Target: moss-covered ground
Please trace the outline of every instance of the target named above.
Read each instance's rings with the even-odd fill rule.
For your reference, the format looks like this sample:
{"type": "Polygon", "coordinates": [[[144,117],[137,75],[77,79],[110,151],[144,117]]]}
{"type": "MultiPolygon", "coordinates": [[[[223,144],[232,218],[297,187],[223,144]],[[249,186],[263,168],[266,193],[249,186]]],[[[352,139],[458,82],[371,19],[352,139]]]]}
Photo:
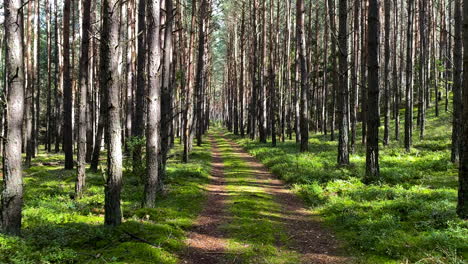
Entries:
{"type": "Polygon", "coordinates": [[[185,247],[186,230],[190,228],[202,208],[206,195],[204,187],[209,180],[211,156],[209,142],[200,147],[195,147],[188,164],[181,163],[181,148],[177,142],[168,164],[165,192],[159,196],[156,209],[141,209],[140,205],[143,192],[143,185],[141,181],[141,173],[132,173],[130,159],[125,159],[124,182],[122,197],[123,213],[125,220],[121,226],[115,229],[103,227],[104,177],[102,173],[87,172],[87,187],[83,198],[77,201],[73,199],[75,171],[65,171],[60,163],[63,159],[63,155],[54,155],[41,152],[33,162],[33,166],[25,171],[25,188],[22,237],[9,237],[0,235],[0,263],[17,264],[36,263],[119,263],[146,264],[150,263],[165,264],[177,263],[185,247]]]}
{"type": "Polygon", "coordinates": [[[337,141],[330,141],[329,135],[313,134],[310,139],[310,152],[300,154],[295,140],[287,140],[274,148],[269,144],[264,144],[230,135],[249,152],[270,168],[272,172],[287,182],[329,226],[333,228],[350,249],[350,254],[359,256],[359,261],[366,263],[465,263],[468,256],[468,223],[457,218],[455,211],[457,198],[457,166],[450,162],[451,113],[442,113],[440,117],[435,117],[433,112],[429,112],[425,140],[420,140],[415,131],[414,144],[411,152],[407,153],[403,147],[403,142],[396,142],[393,136],[390,146],[381,145],[380,162],[382,181],[379,185],[364,185],[361,181],[365,172],[365,148],[360,142],[351,156],[351,165],[346,167],[337,167],[337,141]]]}

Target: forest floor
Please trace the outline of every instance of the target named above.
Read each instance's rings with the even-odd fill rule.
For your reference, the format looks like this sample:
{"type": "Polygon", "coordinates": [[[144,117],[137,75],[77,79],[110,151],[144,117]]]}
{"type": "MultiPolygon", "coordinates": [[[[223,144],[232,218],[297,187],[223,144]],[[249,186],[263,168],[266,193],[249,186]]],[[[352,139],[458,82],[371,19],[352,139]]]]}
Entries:
{"type": "MultiPolygon", "coordinates": [[[[429,111],[425,140],[415,137],[412,151],[407,153],[400,142],[393,140],[389,146],[381,145],[380,160],[382,182],[378,185],[364,185],[361,181],[365,168],[365,147],[360,142],[351,156],[351,165],[346,167],[336,166],[337,141],[330,141],[330,135],[311,134],[309,152],[300,154],[295,139],[286,139],[275,147],[230,134],[219,128],[212,129],[200,147],[194,146],[188,163],[181,163],[182,147],[178,139],[169,157],[164,191],[158,196],[156,209],[141,209],[144,170],[132,170],[131,157],[124,158],[124,183],[122,193],[123,224],[116,229],[103,226],[105,173],[87,171],[87,185],[83,199],[73,200],[76,171],[63,170],[63,153],[45,153],[42,149],[33,161],[32,167],[24,170],[24,183],[25,187],[22,236],[16,237],[0,236],[0,264],[76,263],[151,264],[270,263],[274,264],[301,263],[374,263],[464,264],[468,258],[468,222],[458,219],[455,213],[457,197],[457,166],[450,162],[450,112],[443,112],[439,118],[429,111]]],[[[101,161],[105,165],[105,152],[101,161]]]]}
{"type": "MultiPolygon", "coordinates": [[[[284,142],[279,141],[277,147],[272,147],[270,143],[262,143],[228,133],[224,136],[236,142],[288,185],[294,193],[303,198],[310,211],[321,219],[326,226],[331,228],[357,263],[373,263],[464,264],[468,258],[468,222],[459,219],[456,214],[458,167],[450,161],[451,135],[451,112],[442,112],[439,117],[435,117],[434,108],[429,108],[424,139],[420,139],[416,131],[413,140],[413,146],[410,152],[405,151],[402,140],[394,141],[394,119],[389,130],[392,132],[390,145],[386,146],[380,145],[380,161],[381,183],[373,185],[366,185],[361,182],[365,172],[365,146],[361,142],[361,131],[358,125],[357,142],[354,152],[350,156],[351,164],[347,166],[336,166],[337,142],[330,140],[330,135],[310,134],[309,151],[301,154],[293,134],[291,139],[286,138],[284,142]]],[[[401,128],[401,139],[404,132],[401,128]]]]}
{"type": "Polygon", "coordinates": [[[189,248],[184,263],[197,264],[228,263],[315,263],[319,264],[338,263],[349,263],[349,259],[342,256],[343,252],[334,236],[307,210],[302,201],[298,198],[278,179],[271,174],[265,167],[246,152],[237,144],[225,138],[218,130],[211,137],[213,161],[212,182],[208,188],[209,192],[207,202],[193,229],[190,233],[188,241],[189,248]]]}

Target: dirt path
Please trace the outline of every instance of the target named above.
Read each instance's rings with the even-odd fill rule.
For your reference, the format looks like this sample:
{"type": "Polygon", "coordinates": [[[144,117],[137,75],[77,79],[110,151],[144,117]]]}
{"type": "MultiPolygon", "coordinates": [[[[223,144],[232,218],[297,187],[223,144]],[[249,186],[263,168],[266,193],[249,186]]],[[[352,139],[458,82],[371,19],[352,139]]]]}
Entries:
{"type": "Polygon", "coordinates": [[[301,200],[288,189],[283,182],[270,173],[268,169],[234,142],[226,139],[231,145],[235,153],[246,162],[251,171],[258,179],[258,186],[262,187],[266,193],[273,195],[276,202],[282,207],[282,217],[274,219],[281,222],[286,228],[289,236],[292,241],[291,250],[298,252],[302,255],[302,263],[312,264],[349,263],[350,259],[340,256],[340,251],[339,244],[333,235],[320,224],[306,208],[301,200]]]}
{"type": "Polygon", "coordinates": [[[219,226],[226,220],[226,200],[225,195],[226,195],[224,175],[223,171],[224,167],[220,151],[215,139],[210,138],[212,149],[212,162],[211,183],[207,186],[208,196],[205,207],[197,219],[194,227],[190,233],[186,242],[188,248],[182,263],[193,264],[206,264],[223,263],[223,256],[226,246],[226,242],[225,235],[219,230],[219,226]]]}
{"type": "MultiPolygon", "coordinates": [[[[271,220],[279,223],[284,226],[289,239],[286,245],[279,244],[274,247],[280,249],[287,245],[287,249],[300,255],[301,264],[324,264],[351,263],[350,259],[340,256],[339,244],[330,231],[325,229],[306,208],[301,200],[294,195],[283,183],[270,173],[266,167],[250,155],[234,142],[224,137],[231,150],[229,153],[243,161],[248,169],[247,176],[254,180],[244,185],[254,186],[264,193],[272,196],[275,203],[279,205],[280,211],[279,215],[271,216],[271,220]]],[[[211,135],[212,154],[213,158],[212,163],[211,183],[207,186],[208,196],[205,207],[196,221],[194,228],[189,233],[186,243],[188,247],[183,257],[182,263],[193,264],[206,264],[243,263],[239,260],[225,258],[229,255],[228,244],[229,235],[222,231],[220,227],[230,221],[228,202],[229,198],[228,184],[224,178],[226,169],[223,163],[222,153],[215,138],[211,135]]]]}

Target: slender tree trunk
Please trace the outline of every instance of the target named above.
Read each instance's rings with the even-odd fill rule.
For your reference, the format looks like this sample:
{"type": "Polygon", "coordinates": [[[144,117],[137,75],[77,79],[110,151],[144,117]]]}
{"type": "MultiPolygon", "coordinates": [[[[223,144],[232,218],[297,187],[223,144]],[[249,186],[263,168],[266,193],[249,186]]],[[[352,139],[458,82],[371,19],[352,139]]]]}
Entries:
{"type": "Polygon", "coordinates": [[[419,73],[419,88],[420,94],[418,111],[419,111],[420,137],[420,139],[424,139],[424,135],[426,114],[426,108],[427,84],[427,68],[426,54],[428,53],[427,42],[427,38],[430,36],[426,36],[426,1],[420,1],[419,10],[419,18],[420,40],[420,44],[419,73]]]}
{"type": "Polygon", "coordinates": [[[62,133],[63,135],[62,126],[62,119],[63,115],[62,111],[63,107],[62,102],[63,104],[63,94],[62,71],[63,69],[60,58],[61,58],[62,42],[59,46],[59,41],[60,37],[59,30],[58,9],[57,0],[54,0],[54,5],[55,22],[54,28],[55,50],[55,62],[54,60],[55,68],[55,78],[54,82],[55,92],[55,110],[54,127],[55,147],[55,151],[57,154],[60,150],[60,143],[63,142],[62,133]]]}
{"type": "Polygon", "coordinates": [[[406,75],[406,100],[405,123],[405,147],[407,152],[409,152],[412,144],[413,118],[413,79],[412,75],[413,71],[413,66],[412,62],[413,56],[413,20],[414,16],[413,12],[414,8],[413,0],[408,0],[408,11],[407,38],[406,75]]]}
{"type": "MultiPolygon", "coordinates": [[[[23,141],[25,145],[25,150],[26,154],[25,161],[25,167],[28,168],[31,166],[31,162],[33,155],[34,150],[33,141],[34,113],[34,80],[35,76],[33,73],[33,62],[34,58],[32,53],[33,39],[34,13],[33,6],[34,2],[29,1],[27,4],[27,23],[25,26],[26,35],[25,52],[25,68],[26,72],[25,77],[26,90],[25,97],[25,127],[23,131],[24,135],[23,141]]],[[[25,6],[22,8],[26,8],[26,4],[25,6]]]]}
{"type": "Polygon", "coordinates": [[[245,52],[244,54],[245,30],[245,5],[243,2],[242,7],[241,27],[240,46],[240,68],[239,93],[240,95],[239,100],[240,98],[239,105],[240,111],[239,115],[240,123],[240,134],[242,138],[245,136],[244,119],[244,58],[245,52]]]}
{"type": "Polygon", "coordinates": [[[383,143],[385,146],[389,144],[390,130],[389,128],[390,124],[390,94],[389,75],[390,53],[390,23],[391,25],[390,17],[391,5],[390,0],[384,0],[385,32],[385,39],[384,48],[385,52],[384,57],[384,79],[383,77],[384,85],[384,134],[383,143]]]}
{"type": "Polygon", "coordinates": [[[3,172],[3,186],[1,195],[0,214],[0,232],[7,234],[20,235],[22,213],[23,195],[22,166],[21,156],[22,136],[21,132],[24,112],[24,73],[23,50],[23,37],[22,0],[4,0],[4,23],[6,46],[6,65],[5,69],[7,87],[5,87],[7,95],[6,126],[3,172]]]}
{"type": "Polygon", "coordinates": [[[379,163],[379,128],[380,124],[379,105],[379,94],[380,90],[379,83],[379,41],[380,37],[379,30],[379,0],[369,0],[368,23],[369,27],[368,36],[368,66],[369,70],[368,105],[369,113],[367,121],[368,130],[367,135],[366,160],[366,173],[364,181],[367,183],[377,182],[380,180],[379,163]]]}
{"type": "Polygon", "coordinates": [[[46,120],[47,118],[46,129],[46,137],[45,148],[49,153],[51,150],[51,144],[53,137],[53,126],[54,120],[53,122],[52,103],[52,53],[51,18],[51,7],[49,1],[50,0],[46,0],[46,4],[45,5],[46,9],[47,37],[47,109],[47,113],[46,120]]]}
{"type": "Polygon", "coordinates": [[[64,0],[63,23],[63,104],[64,108],[63,115],[63,146],[65,154],[65,169],[69,170],[73,169],[73,140],[72,117],[72,112],[73,102],[72,97],[73,89],[70,68],[70,30],[70,10],[71,0],[64,0]]]}
{"type": "Polygon", "coordinates": [[[147,171],[143,203],[143,207],[154,208],[159,177],[158,172],[158,156],[160,151],[161,141],[160,135],[161,119],[161,79],[160,68],[161,58],[160,35],[160,4],[159,0],[150,0],[148,4],[147,21],[149,22],[148,27],[148,72],[147,117],[146,142],[146,163],[147,171]]]}
{"type": "MultiPolygon", "coordinates": [[[[395,12],[394,21],[394,33],[393,31],[394,36],[393,49],[394,53],[393,60],[393,73],[392,71],[393,79],[394,103],[395,130],[395,140],[398,141],[400,140],[400,112],[401,94],[401,90],[398,73],[397,66],[397,46],[398,34],[399,30],[398,1],[394,0],[394,14],[395,12]]],[[[399,64],[400,70],[403,66],[402,63],[399,64]]],[[[401,52],[399,57],[402,57],[401,52]]],[[[401,63],[403,59],[400,59],[401,63]]]]}
{"type": "Polygon", "coordinates": [[[266,44],[267,46],[266,37],[267,39],[266,28],[266,0],[261,1],[263,2],[261,10],[262,14],[262,22],[261,53],[259,69],[259,78],[260,82],[259,97],[259,140],[262,144],[267,142],[267,97],[266,90],[267,84],[266,80],[267,74],[267,67],[266,63],[267,49],[266,44]]]}
{"type": "MultiPolygon", "coordinates": [[[[459,177],[458,203],[457,208],[457,212],[460,218],[464,219],[468,219],[468,118],[464,118],[462,127],[463,131],[462,136],[461,159],[459,177]]],[[[468,0],[463,0],[463,43],[465,51],[463,55],[463,63],[464,69],[468,69],[468,4],[468,0]]],[[[468,95],[468,82],[465,80],[468,80],[468,70],[463,70],[463,77],[465,81],[463,83],[463,107],[463,116],[468,117],[468,95]]]]}
{"type": "Polygon", "coordinates": [[[362,142],[365,146],[367,139],[367,118],[368,114],[367,93],[368,85],[367,80],[368,74],[367,70],[368,54],[368,45],[367,41],[368,33],[368,23],[366,23],[366,17],[368,14],[368,10],[367,6],[368,0],[362,1],[361,22],[361,67],[360,72],[361,94],[361,109],[362,131],[362,142]]]}
{"type": "Polygon", "coordinates": [[[86,134],[87,124],[86,115],[89,80],[88,76],[89,70],[89,52],[90,38],[89,34],[91,26],[90,21],[91,23],[91,0],[83,0],[81,10],[82,14],[81,41],[80,63],[79,78],[79,89],[78,126],[78,133],[77,140],[78,138],[77,159],[77,179],[75,187],[75,194],[76,198],[80,198],[82,196],[85,185],[86,147],[86,134]]]}
{"type": "Polygon", "coordinates": [[[453,94],[454,92],[453,101],[453,120],[452,143],[452,147],[451,158],[452,162],[457,163],[460,161],[460,150],[462,127],[462,113],[463,109],[462,102],[462,86],[463,82],[462,77],[462,50],[463,46],[462,39],[462,22],[461,7],[460,0],[455,0],[454,8],[455,30],[455,37],[453,52],[454,63],[453,66],[453,94]]]}
{"type": "Polygon", "coordinates": [[[106,140],[108,152],[107,161],[107,178],[105,188],[105,225],[116,226],[120,224],[122,220],[120,201],[120,196],[122,185],[122,155],[120,102],[119,100],[120,88],[118,80],[117,71],[119,64],[117,50],[119,29],[119,12],[120,8],[115,8],[120,4],[118,0],[104,0],[102,4],[102,16],[103,22],[101,34],[101,88],[106,91],[107,98],[107,129],[108,139],[106,140]]]}
{"type": "Polygon", "coordinates": [[[190,29],[190,35],[188,53],[188,69],[185,95],[184,118],[183,138],[184,148],[182,160],[186,163],[189,159],[189,154],[191,150],[192,146],[193,119],[194,115],[193,99],[194,93],[194,88],[192,74],[193,76],[194,60],[195,31],[196,17],[196,0],[192,0],[192,11],[190,29]]]}
{"type": "MultiPolygon", "coordinates": [[[[195,100],[196,114],[196,128],[197,146],[201,146],[202,142],[202,107],[203,75],[205,64],[204,66],[205,48],[205,38],[204,25],[205,17],[207,6],[206,0],[201,0],[201,4],[199,10],[199,15],[198,44],[197,70],[196,74],[195,87],[195,94],[196,102],[195,100]]],[[[237,124],[235,124],[236,130],[237,128],[237,124]]]]}
{"type": "Polygon", "coordinates": [[[335,10],[335,0],[328,0],[328,6],[330,26],[331,49],[332,77],[332,92],[331,90],[332,103],[330,109],[330,123],[331,141],[335,140],[335,126],[336,122],[335,117],[336,117],[335,113],[336,107],[336,98],[338,89],[339,79],[337,63],[337,53],[336,48],[337,44],[336,37],[336,33],[335,10]]]}
{"type": "Polygon", "coordinates": [[[300,86],[300,133],[301,137],[300,146],[300,151],[304,152],[308,151],[309,129],[309,124],[307,114],[308,116],[307,88],[308,90],[307,81],[307,67],[305,57],[306,46],[305,41],[305,37],[304,18],[305,14],[304,1],[302,0],[297,0],[296,21],[296,34],[297,42],[298,60],[297,62],[300,66],[300,73],[301,77],[300,86]]]}
{"type": "Polygon", "coordinates": [[[350,105],[351,133],[350,144],[350,148],[351,152],[355,152],[355,148],[357,133],[357,128],[359,100],[358,76],[359,58],[359,24],[360,18],[359,14],[360,10],[360,0],[354,0],[354,20],[353,47],[351,63],[352,63],[352,85],[350,105]]]}
{"type": "MultiPolygon", "coordinates": [[[[146,44],[145,40],[146,28],[145,16],[146,12],[146,0],[138,0],[138,12],[137,42],[137,75],[136,77],[137,81],[135,99],[135,109],[144,109],[145,105],[145,86],[146,58],[146,44]]],[[[132,125],[132,135],[136,138],[141,139],[144,135],[145,122],[144,119],[144,111],[135,111],[135,118],[133,119],[134,123],[132,125]]],[[[141,168],[142,164],[142,146],[138,143],[133,150],[133,168],[135,171],[141,168]]]]}
{"type": "Polygon", "coordinates": [[[174,51],[173,44],[173,9],[173,0],[165,0],[166,18],[164,32],[163,67],[162,78],[163,82],[161,94],[161,154],[159,158],[160,162],[159,169],[159,186],[161,189],[165,176],[165,172],[168,150],[169,152],[170,144],[171,124],[173,120],[172,102],[173,100],[172,96],[173,92],[173,55],[174,51]]]}
{"type": "Polygon", "coordinates": [[[31,154],[34,159],[36,157],[37,149],[39,144],[38,140],[40,123],[40,99],[41,97],[40,92],[41,90],[40,83],[41,78],[40,73],[40,37],[41,33],[40,26],[40,0],[36,0],[35,7],[35,27],[34,32],[35,30],[34,47],[34,67],[35,93],[34,97],[35,101],[35,106],[33,114],[35,119],[34,125],[32,141],[32,145],[33,149],[31,154]]]}
{"type": "Polygon", "coordinates": [[[339,0],[339,34],[338,38],[339,54],[339,81],[340,85],[338,97],[338,117],[339,129],[338,152],[337,161],[339,165],[349,165],[349,105],[348,70],[348,26],[347,17],[348,7],[347,0],[339,0]]]}

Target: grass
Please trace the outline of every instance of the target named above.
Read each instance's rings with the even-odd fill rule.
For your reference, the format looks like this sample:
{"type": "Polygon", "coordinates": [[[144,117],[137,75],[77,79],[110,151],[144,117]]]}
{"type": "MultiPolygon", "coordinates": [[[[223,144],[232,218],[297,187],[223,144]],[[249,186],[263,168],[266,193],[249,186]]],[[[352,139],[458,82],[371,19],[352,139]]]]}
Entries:
{"type": "Polygon", "coordinates": [[[226,188],[228,192],[228,208],[230,219],[222,228],[229,236],[228,247],[228,251],[232,253],[229,257],[236,263],[254,263],[289,264],[299,263],[299,255],[284,248],[288,243],[288,238],[282,224],[274,219],[282,217],[280,205],[274,201],[274,197],[266,192],[252,170],[241,157],[237,156],[228,142],[218,135],[216,136],[222,155],[223,161],[225,168],[226,188]]]}
{"type": "Polygon", "coordinates": [[[309,153],[299,153],[297,144],[290,139],[274,148],[269,144],[264,144],[230,135],[249,152],[270,168],[272,172],[290,184],[293,189],[308,203],[315,212],[321,215],[325,222],[335,230],[341,239],[345,240],[353,255],[359,256],[359,262],[366,263],[464,263],[468,256],[468,223],[457,218],[455,212],[457,196],[457,167],[450,162],[450,147],[451,119],[449,113],[444,113],[438,118],[431,112],[428,117],[426,136],[424,140],[419,140],[415,133],[415,141],[411,153],[406,153],[401,143],[393,140],[389,147],[381,146],[380,163],[383,182],[379,185],[365,185],[360,183],[365,171],[365,146],[358,145],[355,153],[351,155],[351,166],[341,167],[336,166],[337,142],[329,141],[329,136],[321,135],[311,135],[309,153]]]}
{"type": "Polygon", "coordinates": [[[170,264],[179,262],[179,256],[185,247],[186,230],[191,226],[201,209],[206,196],[204,187],[209,181],[210,164],[211,160],[209,143],[200,147],[195,147],[189,164],[181,164],[181,148],[177,144],[172,153],[173,157],[168,161],[166,188],[164,194],[159,195],[156,209],[140,209],[143,190],[141,176],[128,169],[124,171],[124,185],[122,195],[122,208],[125,221],[121,226],[115,229],[103,226],[104,202],[104,177],[99,173],[87,172],[87,186],[84,197],[78,201],[72,200],[76,171],[64,171],[58,161],[63,161],[63,156],[40,153],[30,169],[25,170],[25,189],[23,219],[23,231],[21,237],[0,236],[0,263],[16,264],[35,263],[150,263],[170,264]],[[133,236],[143,239],[148,243],[141,242],[133,236]]]}

